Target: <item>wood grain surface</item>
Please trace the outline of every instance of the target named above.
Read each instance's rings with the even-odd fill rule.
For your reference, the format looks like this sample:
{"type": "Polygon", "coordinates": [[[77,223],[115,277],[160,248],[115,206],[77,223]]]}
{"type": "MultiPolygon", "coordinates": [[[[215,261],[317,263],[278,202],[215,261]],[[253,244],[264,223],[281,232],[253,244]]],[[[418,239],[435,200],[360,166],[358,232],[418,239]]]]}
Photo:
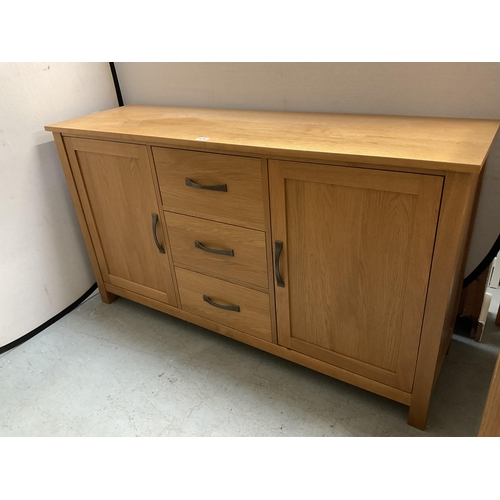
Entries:
{"type": "MultiPolygon", "coordinates": [[[[111,142],[67,138],[65,142],[95,250],[104,281],[120,286],[161,301],[175,304],[167,253],[161,254],[154,242],[152,222],[152,215],[160,213],[156,200],[146,147],[132,144],[118,144],[111,142]]],[[[160,222],[155,229],[161,245],[165,245],[160,222]]]]}
{"type": "Polygon", "coordinates": [[[265,293],[256,291],[251,289],[184,269],[176,268],[176,272],[182,308],[184,310],[268,341],[272,341],[269,295],[265,293]],[[225,310],[213,306],[203,300],[203,295],[207,296],[215,303],[227,306],[236,305],[240,307],[239,312],[225,310]]]}
{"type": "Polygon", "coordinates": [[[154,147],[153,152],[162,199],[165,210],[260,230],[265,230],[262,182],[262,168],[260,159],[217,154],[154,147]],[[226,185],[226,192],[195,188],[186,185],[186,179],[204,186],[226,185]]]}
{"type": "Polygon", "coordinates": [[[125,106],[44,127],[48,130],[70,134],[161,143],[176,146],[194,146],[200,149],[228,150],[261,154],[294,154],[301,157],[353,161],[400,166],[433,168],[477,173],[481,169],[500,122],[493,120],[485,120],[395,116],[231,110],[195,108],[143,106],[125,106]],[[209,139],[201,142],[200,137],[209,139]]]}
{"type": "Polygon", "coordinates": [[[266,240],[264,232],[239,227],[207,220],[168,212],[164,212],[167,223],[174,263],[203,273],[244,283],[256,285],[264,289],[268,289],[267,259],[266,252],[266,240]],[[210,253],[195,247],[195,241],[212,250],[233,250],[233,256],[210,253]]]}
{"type": "Polygon", "coordinates": [[[367,175],[357,176],[357,169],[316,165],[306,177],[301,163],[270,161],[270,168],[273,238],[285,242],[280,267],[285,283],[285,288],[276,287],[279,344],[406,391],[411,393],[442,188],[442,177],[374,171],[367,175]]]}
{"type": "Polygon", "coordinates": [[[63,138],[60,133],[54,132],[54,138],[63,170],[75,210],[82,234],[94,275],[96,279],[100,295],[103,302],[109,304],[116,300],[116,295],[106,290],[103,277],[96,254],[92,239],[86,219],[72,170],[70,165],[63,138]]]}

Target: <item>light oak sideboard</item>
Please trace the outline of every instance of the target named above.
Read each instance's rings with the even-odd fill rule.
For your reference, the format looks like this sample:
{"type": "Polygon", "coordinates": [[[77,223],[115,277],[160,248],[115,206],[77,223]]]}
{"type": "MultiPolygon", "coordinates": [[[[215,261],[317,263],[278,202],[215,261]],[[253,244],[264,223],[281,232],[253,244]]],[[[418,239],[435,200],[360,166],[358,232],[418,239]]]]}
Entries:
{"type": "Polygon", "coordinates": [[[118,295],[183,319],[409,406],[409,424],[424,430],[432,390],[450,342],[463,275],[472,218],[485,160],[498,128],[499,121],[390,116],[321,114],[136,106],[125,106],[45,127],[53,133],[103,302],[111,303],[118,295]]]}

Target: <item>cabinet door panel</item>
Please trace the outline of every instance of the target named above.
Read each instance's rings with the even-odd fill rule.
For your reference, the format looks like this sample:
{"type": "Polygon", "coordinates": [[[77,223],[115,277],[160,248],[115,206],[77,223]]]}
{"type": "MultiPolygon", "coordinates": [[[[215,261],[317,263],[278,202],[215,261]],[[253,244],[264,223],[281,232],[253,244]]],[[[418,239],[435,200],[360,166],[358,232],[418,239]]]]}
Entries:
{"type": "Polygon", "coordinates": [[[286,287],[276,287],[279,344],[411,393],[442,188],[442,177],[279,161],[270,161],[270,180],[273,239],[284,243],[279,266],[286,287]]]}
{"type": "MultiPolygon", "coordinates": [[[[79,193],[104,281],[169,304],[175,304],[171,275],[167,254],[160,252],[154,239],[153,228],[153,215],[162,216],[158,206],[146,146],[84,139],[66,138],[65,143],[79,193]]],[[[160,222],[157,222],[155,229],[159,244],[164,249],[165,243],[160,222]]]]}

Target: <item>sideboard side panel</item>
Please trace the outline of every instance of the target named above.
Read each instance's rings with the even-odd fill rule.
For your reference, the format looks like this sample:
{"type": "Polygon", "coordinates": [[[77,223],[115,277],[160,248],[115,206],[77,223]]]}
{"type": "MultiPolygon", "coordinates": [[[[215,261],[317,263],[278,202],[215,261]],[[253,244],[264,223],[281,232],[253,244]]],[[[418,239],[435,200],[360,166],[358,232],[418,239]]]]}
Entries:
{"type": "Polygon", "coordinates": [[[467,238],[470,217],[473,207],[478,179],[478,175],[459,173],[450,173],[446,175],[432,265],[423,326],[408,420],[409,424],[420,429],[425,429],[429,404],[434,382],[441,344],[447,341],[447,325],[450,321],[450,316],[455,305],[454,294],[463,277],[459,276],[467,238]]]}

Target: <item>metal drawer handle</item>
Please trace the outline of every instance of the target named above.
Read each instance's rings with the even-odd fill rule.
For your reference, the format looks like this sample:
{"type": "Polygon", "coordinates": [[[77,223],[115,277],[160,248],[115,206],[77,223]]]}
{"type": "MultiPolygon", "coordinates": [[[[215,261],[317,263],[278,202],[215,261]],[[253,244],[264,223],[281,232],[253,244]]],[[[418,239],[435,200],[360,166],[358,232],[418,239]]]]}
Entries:
{"type": "Polygon", "coordinates": [[[275,241],[275,270],[277,286],[281,287],[285,287],[284,283],[281,277],[279,267],[280,258],[283,246],[283,242],[279,241],[275,241]]]}
{"type": "Polygon", "coordinates": [[[234,256],[234,251],[231,249],[217,250],[208,248],[203,245],[199,242],[195,240],[194,244],[196,248],[197,248],[206,252],[212,253],[214,254],[230,256],[234,256]]]}
{"type": "Polygon", "coordinates": [[[156,226],[157,228],[158,219],[158,215],[156,214],[152,214],[152,227],[153,237],[156,245],[158,249],[161,254],[165,254],[165,251],[161,245],[157,237],[156,226]]]}
{"type": "Polygon", "coordinates": [[[215,307],[222,309],[231,311],[240,312],[240,307],[237,305],[231,305],[227,306],[218,304],[212,301],[207,295],[203,295],[203,300],[209,304],[215,307]]]}
{"type": "Polygon", "coordinates": [[[185,180],[186,186],[193,187],[193,188],[209,190],[216,191],[227,192],[227,186],[226,184],[214,185],[203,185],[196,183],[193,181],[187,178],[185,178],[185,180]]]}

